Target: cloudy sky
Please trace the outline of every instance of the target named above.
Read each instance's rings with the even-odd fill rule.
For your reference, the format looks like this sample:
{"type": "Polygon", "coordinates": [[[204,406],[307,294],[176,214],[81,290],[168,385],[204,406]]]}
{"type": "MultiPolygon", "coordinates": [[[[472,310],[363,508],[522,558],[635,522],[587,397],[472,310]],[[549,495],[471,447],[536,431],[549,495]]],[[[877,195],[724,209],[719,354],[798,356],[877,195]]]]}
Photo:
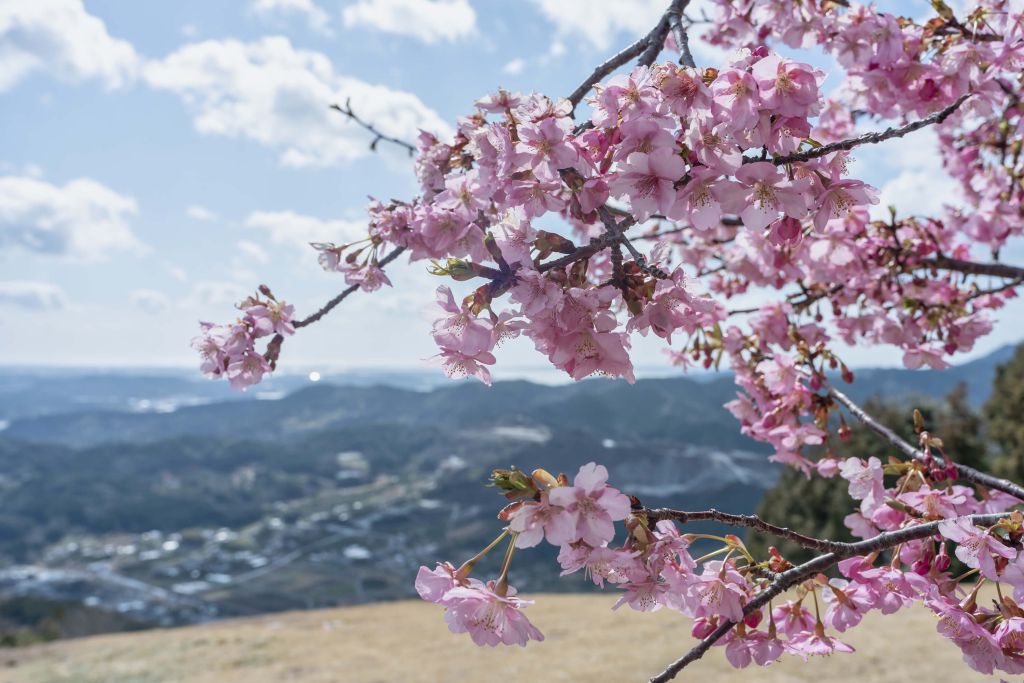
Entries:
{"type": "MultiPolygon", "coordinates": [[[[2,0],[0,9],[0,364],[138,366],[189,365],[195,362],[188,345],[199,319],[230,320],[233,303],[262,281],[306,313],[344,287],[339,275],[319,271],[309,240],[340,241],[359,232],[367,196],[409,197],[416,191],[407,157],[396,150],[369,151],[367,134],[327,109],[329,104],[350,99],[354,110],[388,132],[411,140],[419,127],[445,134],[477,97],[497,89],[536,90],[555,96],[567,93],[602,59],[650,28],[666,0],[252,0],[140,2],[129,0],[2,0]]],[[[398,263],[389,270],[396,288],[371,295],[356,295],[329,318],[287,342],[285,356],[292,366],[415,366],[432,353],[427,309],[436,283],[419,264],[398,263]]],[[[926,210],[948,189],[937,176],[933,137],[925,135],[859,154],[857,172],[909,210],[926,210]]],[[[504,351],[506,367],[537,366],[542,360],[525,341],[504,351]]],[[[1004,324],[977,349],[979,354],[1021,336],[1013,325],[1004,324]]],[[[899,353],[849,350],[853,362],[898,363],[899,353]]],[[[661,362],[658,345],[641,345],[638,366],[661,362]]],[[[693,40],[699,63],[716,65],[722,56],[693,40]]],[[[907,14],[925,14],[927,1],[906,1],[907,14]]]]}

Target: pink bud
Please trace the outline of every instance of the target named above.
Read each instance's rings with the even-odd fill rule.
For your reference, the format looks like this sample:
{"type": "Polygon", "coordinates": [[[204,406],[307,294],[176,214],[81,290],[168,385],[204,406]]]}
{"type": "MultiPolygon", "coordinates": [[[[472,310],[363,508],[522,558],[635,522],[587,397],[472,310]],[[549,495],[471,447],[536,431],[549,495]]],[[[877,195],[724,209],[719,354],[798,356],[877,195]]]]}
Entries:
{"type": "Polygon", "coordinates": [[[712,633],[717,626],[704,617],[700,617],[694,621],[691,632],[692,637],[701,640],[703,639],[712,633]]]}
{"type": "Polygon", "coordinates": [[[947,551],[946,543],[944,541],[940,547],[940,551],[935,559],[934,566],[937,571],[942,572],[948,570],[951,564],[951,559],[947,551]]]}

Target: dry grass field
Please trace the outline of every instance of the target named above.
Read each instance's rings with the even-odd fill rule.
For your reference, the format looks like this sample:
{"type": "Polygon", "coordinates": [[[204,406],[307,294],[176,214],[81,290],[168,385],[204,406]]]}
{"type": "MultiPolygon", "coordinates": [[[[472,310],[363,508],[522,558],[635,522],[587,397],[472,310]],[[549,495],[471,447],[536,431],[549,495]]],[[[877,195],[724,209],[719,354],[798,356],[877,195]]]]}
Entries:
{"type": "MultiPolygon", "coordinates": [[[[0,683],[484,683],[515,680],[530,681],[642,682],[693,644],[685,618],[667,610],[648,616],[627,610],[609,611],[614,596],[541,595],[528,614],[547,636],[546,641],[526,648],[486,649],[474,647],[466,636],[449,635],[438,607],[418,602],[399,602],[340,609],[279,614],[184,628],[96,637],[0,652],[0,683]]],[[[756,682],[873,683],[998,681],[975,673],[962,662],[958,650],[935,632],[935,619],[927,610],[914,608],[889,618],[873,614],[845,639],[860,652],[803,663],[789,658],[766,669],[732,670],[721,651],[713,651],[676,680],[706,683],[756,682]]]]}

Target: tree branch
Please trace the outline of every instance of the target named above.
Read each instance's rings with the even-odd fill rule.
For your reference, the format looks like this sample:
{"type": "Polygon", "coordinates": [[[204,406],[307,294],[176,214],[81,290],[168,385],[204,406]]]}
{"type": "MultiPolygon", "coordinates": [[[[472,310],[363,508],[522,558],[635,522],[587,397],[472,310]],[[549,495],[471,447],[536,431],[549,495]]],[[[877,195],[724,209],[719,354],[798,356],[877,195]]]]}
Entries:
{"type": "Polygon", "coordinates": [[[645,509],[639,512],[645,514],[649,520],[674,520],[683,524],[695,521],[715,521],[731,526],[750,528],[764,532],[779,538],[787,539],[803,547],[822,552],[832,552],[841,551],[851,544],[814,538],[767,522],[755,515],[743,515],[724,513],[713,509],[695,512],[679,511],[667,508],[645,509]]]}
{"type": "Polygon", "coordinates": [[[680,51],[680,63],[691,68],[696,68],[695,61],[690,51],[688,35],[686,29],[682,24],[682,17],[690,0],[674,0],[667,13],[668,23],[680,51]]]}
{"type": "Polygon", "coordinates": [[[623,230],[628,228],[636,222],[632,217],[625,218],[621,223],[617,223],[613,215],[606,205],[601,205],[597,210],[600,218],[606,229],[607,233],[616,238],[616,242],[624,245],[639,267],[645,272],[658,279],[668,279],[668,275],[658,267],[647,264],[645,256],[637,250],[627,237],[623,234],[623,230]]]}
{"type": "MultiPolygon", "coordinates": [[[[318,321],[338,305],[351,294],[359,289],[359,284],[348,287],[328,302],[317,311],[303,319],[294,323],[296,329],[302,328],[318,321]]],[[[376,265],[381,268],[395,260],[399,255],[405,251],[405,247],[400,246],[395,248],[377,263],[376,265]]]]}
{"type": "Polygon", "coordinates": [[[362,119],[352,110],[350,97],[346,101],[344,106],[336,104],[331,104],[330,108],[336,110],[344,115],[366,130],[374,135],[374,137],[370,144],[370,149],[376,152],[377,145],[383,140],[401,147],[405,149],[411,158],[415,153],[416,149],[415,145],[401,139],[383,134],[372,124],[362,119]]]}
{"type": "Polygon", "coordinates": [[[663,48],[664,43],[669,31],[669,25],[668,12],[671,10],[667,10],[659,22],[648,36],[648,43],[645,50],[638,60],[638,64],[642,66],[651,66],[657,58],[663,48]]]}
{"type": "Polygon", "coordinates": [[[610,246],[619,242],[619,237],[606,233],[599,237],[592,239],[590,243],[584,246],[578,248],[572,253],[554,260],[543,263],[538,265],[537,270],[542,273],[546,272],[553,269],[565,267],[583,259],[588,258],[610,246]]]}
{"type": "MultiPolygon", "coordinates": [[[[639,57],[639,64],[649,66],[654,62],[660,52],[671,23],[670,15],[675,11],[677,19],[690,0],[673,0],[670,6],[649,33],[596,67],[592,74],[571,93],[567,99],[572,105],[574,111],[594,85],[633,59],[639,57]]],[[[686,51],[689,53],[688,42],[686,51]]]]}
{"type": "Polygon", "coordinates": [[[1017,279],[1024,278],[1024,268],[996,262],[982,263],[962,260],[940,255],[933,258],[920,261],[918,265],[922,267],[929,267],[975,275],[989,275],[997,277],[1017,279]]]}
{"type": "MultiPolygon", "coordinates": [[[[943,122],[947,118],[971,95],[969,93],[963,95],[951,104],[927,117],[898,128],[889,128],[884,131],[869,133],[853,138],[821,146],[811,150],[773,158],[771,162],[776,165],[782,165],[814,159],[839,151],[849,150],[864,144],[876,144],[889,139],[901,137],[926,126],[943,122]]],[[[744,163],[752,163],[762,160],[755,158],[744,158],[744,163]]]]}
{"type": "Polygon", "coordinates": [[[573,106],[573,112],[594,85],[598,83],[610,74],[642,53],[647,46],[650,35],[649,33],[596,67],[593,73],[570,94],[567,99],[573,106]]]}
{"type": "MultiPolygon", "coordinates": [[[[829,391],[832,397],[845,407],[848,411],[862,423],[912,459],[920,461],[928,461],[929,456],[923,451],[914,447],[900,437],[888,427],[880,423],[840,390],[830,387],[829,391]]],[[[999,478],[962,464],[951,462],[957,471],[960,478],[992,489],[1001,491],[1024,501],[1024,488],[1008,480],[999,478]]]]}
{"type": "MultiPolygon", "coordinates": [[[[765,589],[744,606],[743,612],[746,616],[766,605],[770,600],[846,558],[885,550],[910,541],[926,538],[935,534],[940,524],[948,520],[939,520],[884,533],[867,540],[847,544],[843,549],[821,555],[809,561],[778,574],[765,589]]],[[[648,683],[666,683],[675,677],[683,668],[700,658],[719,640],[735,627],[737,623],[726,620],[682,657],[671,664],[663,671],[650,679],[648,683]]],[[[969,515],[958,519],[968,519],[979,525],[992,525],[1011,513],[969,515]]]]}

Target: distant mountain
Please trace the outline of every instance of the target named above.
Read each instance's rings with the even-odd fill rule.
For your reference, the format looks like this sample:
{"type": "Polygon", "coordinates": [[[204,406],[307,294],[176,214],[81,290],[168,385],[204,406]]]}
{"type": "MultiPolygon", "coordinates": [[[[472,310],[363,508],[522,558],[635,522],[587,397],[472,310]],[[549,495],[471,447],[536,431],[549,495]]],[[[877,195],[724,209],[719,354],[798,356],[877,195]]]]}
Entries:
{"type": "Polygon", "coordinates": [[[987,355],[972,361],[937,371],[929,370],[913,370],[886,368],[868,368],[855,370],[855,380],[847,392],[858,401],[872,396],[899,399],[911,396],[942,397],[960,383],[966,384],[970,406],[979,408],[990,395],[997,368],[1011,359],[1016,351],[1017,345],[1005,345],[987,355]]]}
{"type": "MultiPolygon", "coordinates": [[[[252,390],[243,393],[234,391],[226,383],[206,380],[196,370],[123,369],[113,370],[42,368],[0,368],[0,421],[45,415],[93,411],[152,413],[170,413],[181,407],[228,401],[273,400],[312,383],[306,374],[276,373],[252,390]]],[[[335,373],[321,373],[325,382],[346,386],[368,386],[383,384],[417,390],[427,390],[447,382],[446,377],[434,370],[395,371],[367,369],[335,373]]]]}
{"type": "MultiPolygon", "coordinates": [[[[231,394],[224,383],[198,382],[173,377],[89,376],[42,379],[0,375],[0,415],[10,415],[5,436],[35,442],[57,443],[80,448],[115,441],[135,443],[187,436],[207,436],[277,440],[326,429],[376,422],[437,426],[542,424],[548,427],[579,424],[601,425],[610,439],[626,436],[665,437],[688,443],[733,447],[738,445],[735,421],[720,407],[736,393],[731,376],[639,380],[635,385],[598,379],[558,386],[539,385],[523,381],[499,382],[489,389],[474,382],[445,384],[428,392],[397,387],[403,374],[389,376],[342,376],[311,386],[305,378],[282,376],[252,395],[231,394]],[[46,413],[35,417],[22,416],[37,402],[46,403],[46,413]],[[281,399],[270,401],[243,400],[252,397],[281,399]],[[147,410],[137,408],[142,400],[147,410]]],[[[848,391],[857,401],[873,396],[900,399],[916,396],[940,398],[962,381],[967,384],[971,404],[978,407],[988,396],[997,366],[1012,357],[1013,347],[1008,346],[980,359],[944,370],[860,369],[848,391]]],[[[424,379],[416,373],[408,379],[420,390],[424,379]]]]}
{"type": "MultiPolygon", "coordinates": [[[[635,385],[598,379],[552,387],[514,380],[485,387],[476,382],[448,383],[429,391],[395,386],[400,375],[351,378],[311,384],[304,378],[275,378],[276,400],[224,399],[225,386],[164,375],[22,375],[0,372],[0,408],[10,411],[0,439],[0,622],[5,618],[4,600],[76,603],[118,615],[111,623],[156,624],[285,609],[348,604],[409,596],[415,567],[438,558],[459,561],[469,557],[496,534],[501,497],[484,485],[492,468],[516,466],[528,471],[538,467],[571,474],[589,460],[607,464],[613,484],[653,505],[750,513],[777,480],[780,468],[767,460],[768,448],[741,436],[735,420],[722,406],[737,394],[731,376],[639,380],[635,385]],[[132,407],[131,400],[167,400],[167,411],[132,407]]],[[[1006,350],[946,371],[861,370],[848,390],[857,400],[878,394],[886,398],[939,397],[964,380],[975,405],[986,399],[995,368],[1013,352],[1006,350]]],[[[552,561],[550,549],[527,554],[515,570],[516,583],[529,590],[564,589],[544,563],[552,561]]]]}

